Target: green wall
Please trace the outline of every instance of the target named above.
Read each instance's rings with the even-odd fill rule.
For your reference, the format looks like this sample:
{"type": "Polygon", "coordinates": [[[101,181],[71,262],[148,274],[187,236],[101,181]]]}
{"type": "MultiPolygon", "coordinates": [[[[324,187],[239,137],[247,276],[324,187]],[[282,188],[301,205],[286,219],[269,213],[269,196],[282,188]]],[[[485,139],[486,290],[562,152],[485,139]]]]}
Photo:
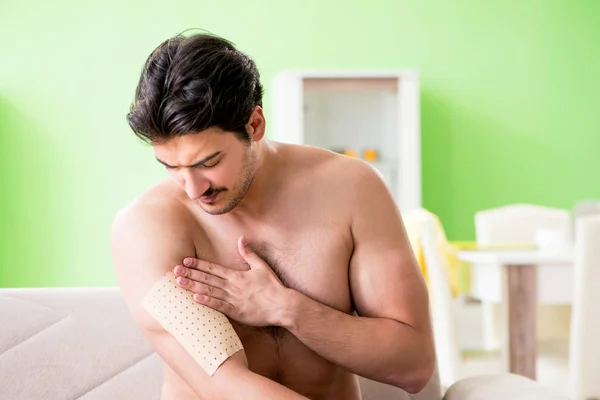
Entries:
{"type": "Polygon", "coordinates": [[[231,39],[258,62],[268,92],[273,76],[285,68],[417,68],[422,80],[423,204],[440,216],[451,239],[473,239],[473,212],[513,202],[530,202],[569,208],[579,199],[600,196],[600,99],[600,23],[600,1],[315,1],[231,1],[175,0],[167,2],[105,0],[97,3],[69,0],[27,2],[3,0],[0,12],[0,286],[102,286],[115,284],[108,243],[111,220],[119,208],[165,174],[151,156],[151,150],[137,141],[124,121],[142,65],[149,52],[162,40],[189,27],[203,28],[231,39]]]}

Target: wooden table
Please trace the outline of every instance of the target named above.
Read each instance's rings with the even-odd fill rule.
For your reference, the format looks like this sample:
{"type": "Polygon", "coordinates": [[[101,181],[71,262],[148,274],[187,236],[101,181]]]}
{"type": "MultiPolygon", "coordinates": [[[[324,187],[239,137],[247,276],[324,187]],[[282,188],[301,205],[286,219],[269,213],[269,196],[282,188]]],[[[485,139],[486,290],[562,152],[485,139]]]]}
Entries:
{"type": "Polygon", "coordinates": [[[483,265],[501,265],[505,267],[507,273],[508,327],[509,351],[508,356],[510,372],[535,379],[537,354],[536,347],[536,321],[537,291],[537,265],[562,265],[574,263],[574,252],[570,249],[566,249],[560,253],[544,252],[537,250],[464,250],[459,252],[460,261],[483,265]]]}

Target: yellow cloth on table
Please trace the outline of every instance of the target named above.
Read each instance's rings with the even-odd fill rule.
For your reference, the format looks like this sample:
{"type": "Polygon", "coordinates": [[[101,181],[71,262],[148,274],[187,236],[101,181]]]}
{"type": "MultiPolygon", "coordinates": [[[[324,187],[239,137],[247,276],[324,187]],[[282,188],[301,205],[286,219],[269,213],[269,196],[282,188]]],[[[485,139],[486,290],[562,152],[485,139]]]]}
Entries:
{"type": "Polygon", "coordinates": [[[429,218],[433,218],[435,229],[435,234],[437,249],[443,262],[447,277],[449,282],[452,295],[457,296],[461,290],[460,280],[461,268],[461,262],[458,257],[458,249],[450,244],[447,239],[441,223],[438,217],[434,214],[424,209],[419,209],[414,211],[402,214],[407,233],[416,258],[418,262],[426,282],[428,282],[428,278],[427,267],[422,246],[422,227],[424,222],[429,218]]]}

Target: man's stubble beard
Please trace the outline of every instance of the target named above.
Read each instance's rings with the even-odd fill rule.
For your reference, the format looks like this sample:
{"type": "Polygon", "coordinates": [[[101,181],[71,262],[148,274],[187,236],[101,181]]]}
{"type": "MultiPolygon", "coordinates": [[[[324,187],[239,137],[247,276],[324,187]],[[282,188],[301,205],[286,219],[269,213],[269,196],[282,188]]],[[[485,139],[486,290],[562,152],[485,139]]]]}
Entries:
{"type": "Polygon", "coordinates": [[[241,203],[248,191],[253,181],[256,170],[256,160],[253,154],[249,154],[246,164],[245,171],[247,172],[241,181],[240,189],[237,192],[236,196],[225,206],[220,209],[216,210],[208,210],[202,207],[205,212],[211,215],[220,215],[225,214],[231,211],[241,203]]]}

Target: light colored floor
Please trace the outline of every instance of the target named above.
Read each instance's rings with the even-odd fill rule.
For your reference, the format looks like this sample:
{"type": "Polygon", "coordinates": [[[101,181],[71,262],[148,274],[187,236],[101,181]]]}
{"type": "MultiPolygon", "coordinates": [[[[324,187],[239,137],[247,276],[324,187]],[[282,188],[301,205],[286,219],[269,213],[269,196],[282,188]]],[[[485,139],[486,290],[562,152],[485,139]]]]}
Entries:
{"type": "MultiPolygon", "coordinates": [[[[501,373],[506,371],[500,350],[493,353],[480,351],[482,343],[482,329],[481,310],[479,305],[475,303],[466,304],[460,303],[456,309],[458,321],[459,339],[464,350],[463,354],[462,377],[475,375],[501,373]]],[[[568,351],[568,339],[560,340],[550,341],[538,344],[537,381],[543,385],[550,387],[567,396],[569,384],[568,351]]]]}

